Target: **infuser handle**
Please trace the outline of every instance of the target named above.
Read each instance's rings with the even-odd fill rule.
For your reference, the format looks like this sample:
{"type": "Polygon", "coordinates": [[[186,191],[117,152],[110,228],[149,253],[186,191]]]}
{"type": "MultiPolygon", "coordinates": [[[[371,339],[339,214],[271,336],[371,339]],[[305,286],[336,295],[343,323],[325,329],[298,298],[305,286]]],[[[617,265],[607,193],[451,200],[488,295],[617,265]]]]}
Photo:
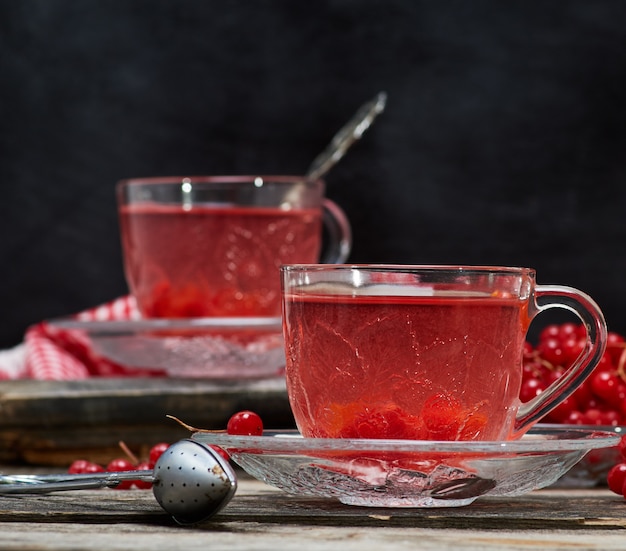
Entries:
{"type": "Polygon", "coordinates": [[[59,491],[104,488],[114,488],[124,481],[133,481],[138,480],[149,482],[154,482],[154,472],[149,470],[136,470],[132,471],[109,472],[103,473],[88,473],[57,475],[0,475],[0,495],[13,494],[44,494],[59,491]]]}

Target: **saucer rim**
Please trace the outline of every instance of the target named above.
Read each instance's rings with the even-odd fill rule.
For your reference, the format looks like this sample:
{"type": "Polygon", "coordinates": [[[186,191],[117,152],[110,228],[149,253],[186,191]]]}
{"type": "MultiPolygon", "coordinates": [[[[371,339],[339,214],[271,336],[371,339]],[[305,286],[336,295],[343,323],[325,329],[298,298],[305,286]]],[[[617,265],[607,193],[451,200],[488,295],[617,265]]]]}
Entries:
{"type": "Polygon", "coordinates": [[[619,442],[621,435],[618,431],[602,430],[608,427],[581,428],[577,425],[565,425],[537,424],[518,440],[502,441],[429,441],[386,439],[351,439],[305,438],[296,430],[267,431],[261,436],[240,436],[214,432],[194,432],[191,438],[203,443],[236,450],[237,453],[260,454],[267,452],[302,453],[321,451],[352,452],[390,451],[401,452],[426,452],[473,453],[495,455],[507,455],[513,453],[544,453],[586,450],[613,447],[619,442]]]}
{"type": "Polygon", "coordinates": [[[222,329],[233,330],[271,330],[282,331],[282,319],[278,317],[210,317],[188,318],[145,318],[126,320],[82,320],[71,317],[61,317],[48,320],[47,323],[55,328],[67,330],[82,330],[90,334],[105,335],[115,335],[176,330],[218,330],[222,329]]]}

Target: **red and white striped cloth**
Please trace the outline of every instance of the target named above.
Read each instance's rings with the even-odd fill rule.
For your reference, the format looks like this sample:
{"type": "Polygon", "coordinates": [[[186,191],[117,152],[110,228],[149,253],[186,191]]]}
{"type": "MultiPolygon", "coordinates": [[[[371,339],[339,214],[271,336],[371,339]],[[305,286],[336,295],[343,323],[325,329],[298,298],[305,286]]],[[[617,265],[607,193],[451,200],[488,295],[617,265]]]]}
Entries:
{"type": "MultiPolygon", "coordinates": [[[[44,321],[27,328],[23,344],[11,350],[0,352],[0,378],[28,378],[44,380],[69,380],[96,377],[143,376],[163,375],[163,372],[141,370],[125,367],[98,355],[93,351],[90,340],[85,333],[77,330],[60,329],[44,321]]],[[[77,314],[73,318],[82,321],[101,321],[139,319],[139,315],[134,299],[128,295],[110,302],[77,314]]]]}

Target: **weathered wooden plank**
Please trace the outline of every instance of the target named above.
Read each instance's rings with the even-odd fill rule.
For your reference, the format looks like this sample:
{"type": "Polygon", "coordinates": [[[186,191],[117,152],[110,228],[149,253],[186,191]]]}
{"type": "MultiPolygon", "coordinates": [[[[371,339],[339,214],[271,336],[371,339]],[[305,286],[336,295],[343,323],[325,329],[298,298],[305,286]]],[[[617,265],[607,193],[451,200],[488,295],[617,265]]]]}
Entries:
{"type": "Polygon", "coordinates": [[[206,422],[221,421],[232,409],[252,406],[265,409],[267,414],[284,414],[287,401],[284,379],[245,380],[216,382],[198,379],[140,378],[123,378],[119,379],[90,379],[81,381],[47,382],[22,380],[16,381],[3,381],[0,387],[0,427],[11,426],[50,426],[66,423],[77,423],[88,424],[162,420],[164,411],[176,415],[192,415],[193,419],[206,422]]]}
{"type": "Polygon", "coordinates": [[[290,523],[309,526],[321,525],[347,527],[382,526],[497,530],[505,526],[509,529],[519,530],[538,529],[567,530],[584,529],[626,529],[626,501],[607,490],[583,491],[563,491],[552,490],[536,492],[517,497],[497,498],[484,497],[467,507],[398,509],[356,507],[344,505],[337,501],[293,496],[282,493],[263,496],[258,494],[240,495],[218,516],[216,520],[247,518],[249,522],[275,523],[290,523]]]}
{"type": "Polygon", "coordinates": [[[395,509],[352,507],[334,501],[290,496],[242,475],[237,495],[225,509],[212,519],[194,527],[179,527],[159,508],[150,491],[130,491],[100,490],[58,493],[47,496],[0,497],[0,548],[14,551],[61,549],[97,549],[103,551],[126,549],[145,551],[174,546],[189,551],[210,548],[236,551],[262,549],[295,549],[302,551],[335,548],[339,541],[343,551],[426,549],[436,551],[497,549],[501,551],[532,549],[624,549],[626,501],[606,490],[545,490],[514,498],[483,498],[468,507],[433,509],[395,509]]]}
{"type": "Polygon", "coordinates": [[[416,551],[556,551],[575,550],[624,551],[624,534],[617,532],[578,531],[574,532],[555,531],[519,531],[502,529],[497,531],[415,528],[375,527],[354,529],[320,526],[312,528],[287,525],[268,526],[242,523],[204,525],[198,528],[158,527],[148,524],[71,524],[18,523],[3,525],[0,535],[0,548],[4,551],[83,551],[87,550],[108,551],[153,551],[161,549],[178,549],[186,551],[276,551],[325,551],[339,549],[343,551],[416,551]]]}
{"type": "MultiPolygon", "coordinates": [[[[241,475],[238,492],[228,506],[206,524],[225,524],[237,522],[302,526],[333,526],[345,528],[376,527],[407,527],[499,530],[504,526],[513,530],[547,529],[556,530],[626,530],[626,501],[607,490],[544,490],[517,497],[497,498],[484,497],[467,507],[433,508],[407,508],[357,507],[344,505],[335,500],[289,495],[241,475]]],[[[83,490],[68,492],[58,492],[50,495],[0,496],[0,519],[4,522],[76,522],[81,523],[144,522],[168,526],[173,524],[168,515],[159,507],[150,491],[83,490]]]]}

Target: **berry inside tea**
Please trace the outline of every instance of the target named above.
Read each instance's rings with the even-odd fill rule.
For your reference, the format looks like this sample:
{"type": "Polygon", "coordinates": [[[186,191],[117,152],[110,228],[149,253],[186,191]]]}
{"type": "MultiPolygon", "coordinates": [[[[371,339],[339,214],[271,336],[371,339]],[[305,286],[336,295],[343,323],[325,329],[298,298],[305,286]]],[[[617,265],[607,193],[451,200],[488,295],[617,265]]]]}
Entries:
{"type": "Polygon", "coordinates": [[[285,263],[316,261],[320,252],[321,212],[318,208],[284,209],[277,207],[254,207],[195,205],[191,209],[181,205],[133,204],[120,207],[120,227],[127,278],[143,316],[150,317],[186,318],[216,316],[280,316],[280,289],[279,266],[285,263]]]}
{"type": "Polygon", "coordinates": [[[435,292],[431,294],[417,288],[374,285],[361,291],[330,292],[332,283],[317,292],[315,287],[299,289],[294,287],[284,296],[288,394],[298,428],[306,437],[411,439],[422,440],[498,440],[510,438],[518,406],[522,372],[521,365],[525,336],[530,323],[527,301],[513,295],[499,294],[435,292]]]}

